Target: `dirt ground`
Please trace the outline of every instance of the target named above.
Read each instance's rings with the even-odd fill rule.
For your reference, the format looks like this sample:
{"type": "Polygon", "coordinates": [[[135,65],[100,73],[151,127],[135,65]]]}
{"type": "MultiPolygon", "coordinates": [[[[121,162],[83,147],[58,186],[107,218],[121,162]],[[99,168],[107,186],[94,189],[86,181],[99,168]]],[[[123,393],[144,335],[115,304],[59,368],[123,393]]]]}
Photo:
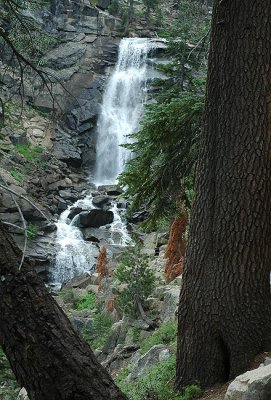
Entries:
{"type": "MultiPolygon", "coordinates": [[[[204,391],[203,395],[201,396],[199,400],[224,400],[225,395],[230,382],[229,382],[225,384],[219,384],[215,386],[204,391]]],[[[271,352],[266,352],[256,356],[252,364],[250,370],[258,368],[261,363],[263,363],[266,358],[267,357],[271,357],[271,352]]]]}
{"type": "Polygon", "coordinates": [[[200,399],[201,400],[224,400],[225,394],[227,390],[228,386],[230,382],[222,385],[216,385],[216,386],[205,391],[200,399]]]}

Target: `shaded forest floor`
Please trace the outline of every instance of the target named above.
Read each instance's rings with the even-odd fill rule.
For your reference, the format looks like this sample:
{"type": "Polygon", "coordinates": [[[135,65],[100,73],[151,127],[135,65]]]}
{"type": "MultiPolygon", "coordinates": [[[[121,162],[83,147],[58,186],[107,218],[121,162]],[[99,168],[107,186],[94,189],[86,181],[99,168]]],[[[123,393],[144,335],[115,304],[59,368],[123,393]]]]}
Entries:
{"type": "Polygon", "coordinates": [[[201,400],[224,400],[224,399],[229,383],[225,383],[227,384],[219,385],[218,385],[205,391],[203,395],[200,399],[201,400]]]}

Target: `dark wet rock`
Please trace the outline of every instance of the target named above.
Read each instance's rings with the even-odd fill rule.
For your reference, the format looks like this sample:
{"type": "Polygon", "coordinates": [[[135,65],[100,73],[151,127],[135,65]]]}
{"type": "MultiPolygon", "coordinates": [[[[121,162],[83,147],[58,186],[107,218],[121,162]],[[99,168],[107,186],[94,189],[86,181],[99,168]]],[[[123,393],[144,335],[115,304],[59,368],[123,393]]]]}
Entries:
{"type": "Polygon", "coordinates": [[[89,227],[98,228],[101,226],[107,225],[112,223],[114,219],[114,215],[112,211],[106,211],[97,209],[93,209],[88,212],[81,212],[79,215],[79,224],[83,227],[87,228],[89,227]]]}
{"type": "Polygon", "coordinates": [[[79,213],[83,211],[84,210],[80,207],[73,207],[70,209],[70,213],[68,214],[68,218],[72,220],[76,215],[81,214],[79,213]]]}
{"type": "Polygon", "coordinates": [[[84,239],[88,241],[94,241],[92,240],[93,236],[97,241],[103,243],[108,243],[108,241],[111,237],[111,231],[105,227],[102,227],[98,228],[83,228],[82,230],[84,239]]]}
{"type": "Polygon", "coordinates": [[[128,202],[124,199],[120,199],[117,203],[117,208],[122,209],[127,209],[128,207],[128,202]]]}
{"type": "Polygon", "coordinates": [[[110,202],[110,197],[105,195],[98,195],[93,198],[92,203],[96,206],[102,208],[102,207],[110,202]]]}
{"type": "Polygon", "coordinates": [[[73,202],[75,202],[78,198],[78,194],[72,193],[71,191],[65,190],[60,190],[59,192],[59,196],[65,200],[69,200],[73,202]]]}
{"type": "Polygon", "coordinates": [[[128,222],[135,223],[141,222],[145,220],[148,216],[149,215],[148,211],[144,210],[142,211],[141,211],[134,213],[131,217],[127,218],[128,222]]]}
{"type": "Polygon", "coordinates": [[[117,186],[115,185],[101,185],[103,186],[99,186],[98,189],[100,192],[104,192],[109,196],[118,196],[122,194],[123,192],[123,190],[117,186]]]}

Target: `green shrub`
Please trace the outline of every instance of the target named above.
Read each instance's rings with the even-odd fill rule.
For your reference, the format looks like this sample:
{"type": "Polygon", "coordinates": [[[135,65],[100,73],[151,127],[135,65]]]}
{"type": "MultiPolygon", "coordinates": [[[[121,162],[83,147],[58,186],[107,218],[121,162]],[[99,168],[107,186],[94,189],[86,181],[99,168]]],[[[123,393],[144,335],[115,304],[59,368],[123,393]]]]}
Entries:
{"type": "Polygon", "coordinates": [[[79,298],[79,299],[76,303],[74,308],[77,310],[92,309],[94,309],[96,306],[96,296],[93,292],[89,292],[88,294],[79,298]]]}
{"type": "Polygon", "coordinates": [[[152,292],[155,286],[155,275],[153,270],[149,267],[148,262],[149,258],[146,254],[141,254],[138,246],[127,248],[123,256],[115,271],[114,277],[117,283],[128,285],[121,292],[117,301],[117,305],[123,313],[133,318],[139,316],[138,303],[139,301],[143,307],[147,307],[147,298],[152,292]]]}
{"type": "Polygon", "coordinates": [[[122,381],[127,378],[127,377],[130,373],[131,371],[129,367],[125,367],[121,369],[116,376],[115,381],[117,385],[121,384],[122,381]]]}
{"type": "Polygon", "coordinates": [[[192,385],[186,388],[182,394],[180,394],[174,390],[173,386],[175,377],[176,363],[176,355],[172,353],[167,360],[161,361],[148,371],[141,377],[131,382],[126,382],[127,370],[124,373],[120,372],[116,380],[120,388],[127,396],[129,400],[144,400],[148,399],[163,400],[191,400],[200,394],[200,388],[196,385],[192,385]]]}
{"type": "Polygon", "coordinates": [[[17,182],[22,183],[24,182],[24,177],[22,173],[15,169],[12,169],[10,172],[11,175],[17,182]]]}
{"type": "Polygon", "coordinates": [[[17,399],[18,393],[20,389],[19,385],[17,384],[16,379],[11,369],[8,361],[1,347],[0,348],[0,399],[15,400],[17,399]]]}
{"type": "Polygon", "coordinates": [[[143,355],[155,345],[162,344],[173,344],[176,342],[177,332],[177,321],[170,321],[166,323],[161,325],[158,329],[156,329],[152,335],[143,341],[140,351],[143,355]]]}
{"type": "Polygon", "coordinates": [[[26,161],[33,162],[38,164],[42,164],[41,155],[43,152],[44,151],[42,147],[38,146],[32,146],[29,143],[25,144],[16,145],[14,150],[23,156],[28,160],[26,161]]]}
{"type": "Polygon", "coordinates": [[[76,304],[78,300],[75,295],[72,289],[73,288],[63,288],[59,293],[59,294],[63,300],[63,301],[65,304],[69,304],[73,307],[71,308],[75,308],[76,304]]]}
{"type": "Polygon", "coordinates": [[[27,230],[27,237],[31,240],[37,237],[39,230],[38,226],[34,224],[30,223],[29,225],[28,223],[27,230]]]}
{"type": "Polygon", "coordinates": [[[116,15],[114,16],[118,15],[118,14],[120,10],[120,5],[118,0],[112,0],[109,7],[108,8],[108,12],[112,15],[116,15]]]}
{"type": "Polygon", "coordinates": [[[94,349],[101,350],[103,347],[106,341],[110,331],[112,324],[112,320],[110,316],[107,312],[98,310],[97,312],[93,314],[93,326],[92,335],[87,338],[85,337],[86,341],[88,342],[92,349],[94,349]]]}

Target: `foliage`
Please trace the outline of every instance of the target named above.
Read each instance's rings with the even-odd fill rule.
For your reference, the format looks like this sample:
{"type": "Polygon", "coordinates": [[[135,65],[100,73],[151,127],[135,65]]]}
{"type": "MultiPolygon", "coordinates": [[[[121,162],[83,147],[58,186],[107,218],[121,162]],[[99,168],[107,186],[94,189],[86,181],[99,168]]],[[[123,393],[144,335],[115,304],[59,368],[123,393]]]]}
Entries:
{"type": "Polygon", "coordinates": [[[20,389],[16,381],[16,379],[12,371],[11,370],[9,363],[4,353],[0,346],[0,399],[18,400],[17,399],[18,393],[20,389]]]}
{"type": "Polygon", "coordinates": [[[156,11],[158,9],[161,2],[160,0],[143,0],[143,3],[145,7],[145,16],[148,21],[150,18],[150,14],[151,10],[154,11],[156,11]]]}
{"type": "Polygon", "coordinates": [[[74,308],[77,310],[92,309],[94,309],[96,306],[96,296],[93,292],[89,292],[87,295],[83,296],[80,297],[76,303],[74,308]]]}
{"type": "Polygon", "coordinates": [[[179,97],[171,100],[167,103],[149,105],[146,112],[141,130],[130,136],[136,141],[125,146],[132,150],[134,157],[127,163],[124,171],[119,177],[119,181],[122,186],[127,187],[126,194],[133,197],[132,204],[128,211],[132,212],[138,209],[142,204],[147,203],[151,208],[151,217],[155,219],[168,214],[170,209],[175,209],[175,198],[181,194],[185,195],[184,191],[196,161],[201,119],[204,101],[203,97],[192,93],[182,92],[179,97]]]}
{"type": "Polygon", "coordinates": [[[113,15],[118,15],[118,14],[120,10],[120,4],[118,0],[112,0],[108,9],[108,12],[113,15]]]}
{"type": "Polygon", "coordinates": [[[0,0],[0,5],[2,13],[0,19],[1,25],[4,25],[8,34],[8,38],[16,49],[19,52],[26,58],[31,59],[31,62],[38,64],[42,56],[52,48],[56,44],[56,39],[41,29],[38,23],[32,14],[36,9],[40,9],[47,5],[45,1],[39,0],[30,1],[24,0],[20,0],[6,1],[0,0]]]}
{"type": "Polygon", "coordinates": [[[155,345],[162,344],[173,344],[176,342],[177,334],[177,321],[170,321],[163,324],[157,329],[154,332],[151,336],[144,340],[142,344],[141,345],[140,350],[141,354],[144,354],[149,350],[155,345]]]}
{"type": "Polygon", "coordinates": [[[59,294],[63,300],[64,303],[66,304],[70,304],[72,308],[76,308],[75,307],[78,301],[78,298],[76,297],[74,292],[72,288],[63,288],[59,293],[59,294]]]}
{"type": "Polygon", "coordinates": [[[127,368],[124,374],[124,378],[121,381],[120,374],[117,380],[118,385],[122,391],[126,394],[129,400],[144,400],[148,399],[159,400],[191,400],[200,394],[200,388],[196,385],[192,385],[187,387],[181,395],[173,389],[173,384],[175,376],[176,364],[176,358],[175,354],[171,354],[169,358],[158,363],[148,371],[141,377],[132,382],[128,382],[125,380],[125,376],[127,376],[127,368]]]}
{"type": "Polygon", "coordinates": [[[22,155],[23,156],[28,160],[26,161],[32,162],[38,164],[42,164],[44,163],[42,159],[41,160],[41,156],[43,152],[44,151],[42,147],[38,146],[31,146],[30,143],[26,143],[28,144],[20,144],[15,146],[15,151],[22,155]]]}
{"type": "Polygon", "coordinates": [[[176,214],[175,198],[182,197],[185,204],[190,208],[193,191],[193,179],[198,151],[204,105],[206,66],[206,41],[208,36],[209,18],[205,8],[197,1],[182,0],[179,4],[180,19],[169,32],[164,32],[164,36],[169,40],[168,53],[168,58],[172,60],[169,64],[160,66],[159,69],[168,79],[156,80],[155,85],[159,92],[155,98],[156,102],[146,106],[146,111],[139,132],[134,133],[130,136],[132,144],[124,145],[132,151],[133,157],[126,165],[124,172],[119,177],[119,182],[126,190],[126,194],[132,197],[132,203],[129,209],[130,214],[137,210],[143,205],[147,205],[150,212],[149,222],[154,223],[165,215],[168,219],[176,214]]]}
{"type": "Polygon", "coordinates": [[[183,272],[183,267],[186,248],[186,243],[185,236],[188,220],[187,213],[184,214],[175,218],[173,222],[171,227],[169,240],[167,246],[164,257],[167,261],[165,268],[166,282],[170,282],[183,272]]]}
{"type": "Polygon", "coordinates": [[[115,381],[117,384],[117,385],[121,384],[122,381],[129,375],[131,371],[129,367],[125,367],[121,369],[116,376],[115,381]]]}
{"type": "Polygon", "coordinates": [[[32,240],[36,237],[37,237],[39,230],[38,226],[34,224],[30,223],[29,223],[27,227],[27,237],[31,240],[32,240]]]}
{"type": "Polygon", "coordinates": [[[41,64],[42,56],[44,56],[49,50],[53,48],[56,43],[56,38],[38,29],[38,26],[34,31],[34,27],[32,27],[31,38],[32,46],[29,46],[29,33],[25,31],[20,23],[14,22],[10,31],[10,38],[15,46],[20,52],[33,61],[37,64],[41,64]]]}
{"type": "Polygon", "coordinates": [[[23,174],[16,169],[15,168],[11,170],[10,173],[11,175],[17,182],[22,183],[24,182],[24,178],[23,174]]]}
{"type": "Polygon", "coordinates": [[[98,308],[98,310],[92,315],[93,321],[92,330],[91,334],[84,334],[85,340],[88,342],[92,349],[96,349],[101,350],[103,347],[106,341],[110,331],[112,324],[112,320],[110,316],[107,312],[103,311],[98,308]]]}
{"type": "Polygon", "coordinates": [[[149,256],[140,253],[140,248],[136,246],[127,249],[124,254],[114,273],[114,277],[118,282],[118,283],[126,285],[121,292],[117,300],[118,306],[122,312],[132,317],[138,316],[139,311],[138,306],[139,302],[145,308],[147,304],[147,298],[152,292],[155,286],[155,276],[153,270],[149,267],[148,262],[149,256]]]}

